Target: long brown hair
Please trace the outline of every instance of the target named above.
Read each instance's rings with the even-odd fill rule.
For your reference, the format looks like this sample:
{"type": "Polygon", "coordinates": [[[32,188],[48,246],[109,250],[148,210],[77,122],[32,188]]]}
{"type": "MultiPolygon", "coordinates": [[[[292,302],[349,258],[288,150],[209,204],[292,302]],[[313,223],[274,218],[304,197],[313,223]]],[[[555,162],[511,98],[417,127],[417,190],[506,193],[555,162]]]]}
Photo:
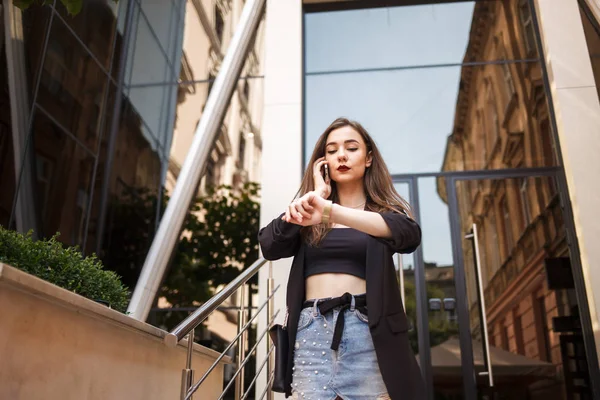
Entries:
{"type": "MultiPolygon", "coordinates": [[[[412,212],[409,203],[396,192],[390,173],[373,139],[360,123],[344,118],[337,118],[327,128],[318,139],[303,177],[300,188],[296,196],[299,197],[315,189],[313,173],[313,166],[317,159],[325,156],[327,139],[330,133],[336,129],[348,126],[360,134],[366,144],[367,154],[372,153],[372,164],[365,170],[364,181],[364,187],[366,198],[365,210],[376,212],[390,211],[395,212],[403,212],[412,217],[412,212]]],[[[305,241],[314,246],[318,244],[331,228],[321,224],[301,228],[301,233],[305,241]]],[[[331,194],[329,198],[332,202],[339,204],[339,198],[335,181],[331,181],[331,194]]]]}

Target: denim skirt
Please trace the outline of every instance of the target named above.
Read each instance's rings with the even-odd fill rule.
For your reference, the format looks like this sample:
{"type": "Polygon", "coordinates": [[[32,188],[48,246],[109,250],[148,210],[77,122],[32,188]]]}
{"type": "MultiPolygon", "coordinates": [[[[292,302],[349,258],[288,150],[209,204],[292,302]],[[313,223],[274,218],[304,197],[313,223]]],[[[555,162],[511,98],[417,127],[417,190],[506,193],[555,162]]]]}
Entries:
{"type": "Polygon", "coordinates": [[[292,388],[292,398],[311,400],[333,400],[339,397],[345,400],[362,400],[389,399],[378,365],[376,355],[368,325],[368,317],[357,309],[351,308],[339,309],[342,307],[335,308],[322,316],[317,306],[303,309],[300,315],[295,345],[292,388]],[[337,352],[331,349],[334,330],[340,312],[344,312],[344,326],[340,343],[337,352]]]}

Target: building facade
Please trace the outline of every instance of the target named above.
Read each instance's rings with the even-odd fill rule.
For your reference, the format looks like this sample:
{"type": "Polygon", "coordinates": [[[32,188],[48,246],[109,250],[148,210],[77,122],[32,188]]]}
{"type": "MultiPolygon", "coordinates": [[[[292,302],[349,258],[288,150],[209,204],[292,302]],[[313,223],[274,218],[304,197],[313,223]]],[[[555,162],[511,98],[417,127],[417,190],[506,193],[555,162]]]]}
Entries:
{"type": "MultiPolygon", "coordinates": [[[[376,140],[400,194],[410,201],[423,230],[423,245],[413,254],[403,256],[397,264],[404,278],[405,305],[415,329],[409,333],[432,399],[520,398],[537,399],[600,399],[598,356],[599,298],[594,289],[600,285],[597,216],[598,197],[594,177],[600,172],[599,149],[600,105],[598,98],[599,6],[594,0],[364,1],[269,1],[266,24],[265,95],[263,166],[286,165],[286,170],[263,168],[262,226],[281,212],[295,193],[316,140],[332,120],[342,115],[360,121],[376,140]],[[295,147],[302,144],[302,154],[277,151],[295,147]]],[[[276,279],[285,282],[289,270],[289,260],[275,261],[276,279]]],[[[283,307],[285,294],[280,292],[277,302],[283,307]]]]}
{"type": "MultiPolygon", "coordinates": [[[[32,230],[37,237],[50,237],[60,232],[59,240],[68,245],[77,245],[87,254],[96,253],[108,268],[118,272],[129,287],[133,289],[162,213],[162,197],[172,192],[191,143],[213,83],[236,27],[244,2],[240,0],[158,1],[154,0],[85,0],[80,14],[69,16],[59,0],[55,6],[33,7],[23,12],[6,2],[2,10],[1,74],[2,86],[0,120],[0,225],[24,232],[32,230]]],[[[228,184],[235,187],[259,179],[261,143],[263,33],[260,27],[230,104],[198,190],[200,195],[208,185],[228,184]]]]}

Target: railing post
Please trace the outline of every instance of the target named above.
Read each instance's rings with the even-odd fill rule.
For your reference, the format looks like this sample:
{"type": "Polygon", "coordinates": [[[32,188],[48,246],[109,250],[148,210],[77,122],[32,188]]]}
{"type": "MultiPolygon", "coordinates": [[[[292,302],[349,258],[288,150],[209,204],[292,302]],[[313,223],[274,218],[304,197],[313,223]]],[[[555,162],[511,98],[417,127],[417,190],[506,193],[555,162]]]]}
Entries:
{"type": "MultiPolygon", "coordinates": [[[[239,289],[239,299],[238,304],[239,308],[238,313],[238,333],[241,332],[246,323],[246,311],[245,307],[246,297],[246,284],[242,284],[239,289]]],[[[245,347],[245,343],[247,335],[247,331],[242,333],[242,334],[238,340],[237,359],[237,365],[239,369],[244,360],[245,347]]],[[[241,371],[236,378],[235,389],[235,400],[240,400],[244,390],[244,371],[241,371]]]]}
{"type": "MultiPolygon", "coordinates": [[[[274,363],[273,362],[273,358],[274,354],[268,355],[267,366],[266,383],[268,385],[267,390],[267,400],[273,400],[273,393],[271,389],[271,385],[269,384],[271,375],[273,372],[274,363]]],[[[267,297],[272,296],[274,288],[273,269],[272,263],[270,260],[269,264],[269,268],[267,284],[267,297]]],[[[267,303],[267,328],[269,328],[272,323],[274,311],[274,297],[271,297],[267,303]]],[[[270,335],[267,335],[267,354],[269,354],[272,344],[271,340],[270,335]]]]}
{"type": "MultiPolygon", "coordinates": [[[[191,369],[193,350],[194,337],[195,329],[192,329],[188,335],[187,351],[186,368],[182,370],[181,400],[185,400],[186,396],[194,381],[194,373],[193,369],[191,369]]],[[[190,399],[194,398],[192,396],[190,399]]]]}

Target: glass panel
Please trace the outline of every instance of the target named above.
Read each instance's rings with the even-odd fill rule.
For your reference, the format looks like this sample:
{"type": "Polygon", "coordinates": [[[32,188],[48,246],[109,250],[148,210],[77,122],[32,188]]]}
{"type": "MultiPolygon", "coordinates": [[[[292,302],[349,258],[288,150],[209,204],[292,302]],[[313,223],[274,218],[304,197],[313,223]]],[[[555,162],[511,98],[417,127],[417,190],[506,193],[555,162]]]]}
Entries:
{"type": "Polygon", "coordinates": [[[167,120],[171,111],[176,95],[177,85],[163,85],[161,86],[152,86],[131,88],[128,100],[135,111],[141,120],[143,133],[147,137],[147,141],[154,143],[164,149],[167,153],[161,152],[163,159],[167,159],[167,156],[172,134],[172,127],[167,127],[167,120]]]}
{"type": "Polygon", "coordinates": [[[565,392],[570,399],[577,391],[580,399],[591,398],[591,393],[577,304],[575,296],[565,225],[554,178],[528,178],[468,181],[459,181],[456,186],[459,208],[460,237],[465,238],[476,224],[478,247],[472,239],[463,239],[462,246],[467,287],[467,297],[476,371],[480,373],[484,371],[484,346],[477,274],[480,274],[485,305],[485,314],[489,336],[490,354],[495,387],[489,388],[487,377],[479,375],[478,380],[481,392],[498,399],[528,398],[533,399],[564,399],[565,392]],[[479,251],[479,269],[475,257],[475,250],[479,251]]]}
{"type": "Polygon", "coordinates": [[[155,84],[168,81],[205,81],[213,78],[217,75],[222,59],[226,52],[234,31],[234,26],[241,10],[236,10],[232,2],[224,1],[215,2],[201,1],[186,2],[179,0],[172,2],[168,1],[144,0],[136,10],[134,36],[135,48],[131,50],[128,62],[127,81],[132,85],[155,84]],[[201,15],[205,15],[207,23],[202,22],[201,15]]]}
{"type": "MultiPolygon", "coordinates": [[[[28,212],[35,212],[38,219],[36,232],[41,237],[50,237],[60,232],[59,240],[68,245],[80,245],[83,236],[89,201],[90,186],[95,159],[93,155],[80,146],[58,126],[41,112],[37,111],[34,117],[31,141],[29,145],[32,150],[25,160],[26,166],[32,169],[32,190],[36,209],[28,212]]],[[[23,193],[23,180],[18,190],[23,193]]]]}
{"type": "MultiPolygon", "coordinates": [[[[98,228],[98,221],[101,204],[100,200],[103,193],[103,185],[105,181],[105,172],[107,165],[107,157],[111,135],[113,112],[114,114],[114,105],[116,101],[117,89],[113,83],[110,83],[108,97],[106,101],[107,106],[104,111],[104,124],[102,127],[101,141],[98,154],[98,162],[93,185],[93,199],[91,203],[87,224],[87,234],[82,245],[85,254],[99,253],[97,232],[98,228]]],[[[117,130],[117,135],[125,129],[121,125],[117,130]]],[[[123,109],[127,108],[126,104],[123,109]]]]}
{"type": "MultiPolygon", "coordinates": [[[[125,284],[131,288],[135,286],[158,222],[158,205],[163,164],[155,140],[147,135],[145,128],[139,116],[125,97],[115,144],[114,156],[111,167],[111,173],[108,183],[108,199],[104,232],[99,255],[107,268],[115,271],[122,277],[125,284]]],[[[96,186],[99,187],[103,178],[107,154],[104,146],[100,156],[96,186]]],[[[88,241],[92,247],[96,234],[93,230],[97,227],[99,214],[95,207],[90,220],[90,237],[88,241]]]]}
{"type": "Polygon", "coordinates": [[[391,173],[406,173],[549,166],[556,165],[547,104],[541,78],[541,69],[538,63],[518,63],[500,65],[492,64],[473,67],[444,67],[377,72],[336,74],[306,77],[306,127],[305,132],[306,162],[319,134],[338,116],[348,116],[361,122],[373,136],[386,162],[391,173]]]}
{"type": "Polygon", "coordinates": [[[143,0],[140,2],[141,10],[141,16],[152,29],[152,34],[158,42],[162,51],[167,57],[170,64],[175,66],[176,48],[179,43],[178,36],[182,26],[183,9],[182,5],[186,2],[182,0],[170,1],[172,0],[143,0]]]}
{"type": "Polygon", "coordinates": [[[100,65],[108,71],[112,55],[118,7],[116,3],[111,0],[89,0],[82,2],[83,7],[79,14],[72,16],[68,14],[65,8],[60,1],[57,2],[56,8],[63,21],[66,22],[93,55],[99,61],[100,65]]]}
{"type": "MultiPolygon", "coordinates": [[[[0,226],[8,227],[12,211],[16,187],[15,176],[15,164],[14,154],[10,121],[0,120],[0,186],[2,189],[0,192],[0,226]]],[[[5,82],[2,82],[2,88],[5,82]]],[[[0,78],[5,78],[1,76],[0,78]]]]}
{"type": "MultiPolygon", "coordinates": [[[[23,27],[25,42],[25,55],[27,62],[27,68],[23,68],[27,74],[29,101],[33,103],[39,70],[42,63],[43,51],[45,43],[45,39],[48,32],[48,24],[51,11],[51,7],[31,7],[23,13],[23,27]]],[[[5,91],[7,97],[9,91],[5,91]]]]}
{"type": "Polygon", "coordinates": [[[306,69],[307,73],[330,71],[416,66],[422,65],[457,64],[465,62],[500,60],[518,60],[536,57],[534,30],[527,0],[508,0],[510,1],[453,2],[449,4],[433,4],[305,14],[306,69]]]}
{"type": "MultiPolygon", "coordinates": [[[[0,112],[0,186],[3,190],[0,190],[0,226],[8,227],[10,221],[13,205],[16,186],[15,163],[14,150],[12,136],[11,116],[9,110],[9,104],[10,100],[8,96],[9,91],[8,82],[8,66],[6,60],[6,51],[0,51],[0,94],[0,101],[2,112],[0,112]]],[[[4,32],[4,23],[0,20],[0,31],[4,32]]],[[[0,17],[4,16],[0,12],[0,17]]]]}
{"type": "MultiPolygon", "coordinates": [[[[132,38],[132,46],[128,55],[126,75],[126,83],[130,85],[147,84],[163,84],[166,82],[172,82],[176,80],[176,76],[173,70],[173,64],[168,54],[160,44],[152,26],[149,25],[149,21],[136,4],[134,19],[136,20],[132,38]]],[[[168,15],[170,14],[172,4],[169,2],[165,2],[162,7],[162,11],[168,15]]],[[[158,12],[157,6],[152,12],[158,12]]]]}
{"type": "Polygon", "coordinates": [[[418,182],[422,237],[422,247],[425,271],[429,323],[432,371],[435,399],[457,399],[462,398],[463,388],[463,379],[460,364],[460,357],[461,353],[458,337],[458,326],[456,310],[456,299],[454,266],[450,230],[448,207],[443,196],[445,192],[444,181],[440,181],[435,178],[420,178],[418,182]],[[452,360],[449,364],[448,358],[449,353],[453,353],[452,360]]]}
{"type": "Polygon", "coordinates": [[[52,25],[37,98],[37,103],[60,124],[77,138],[83,146],[95,152],[97,147],[99,123],[104,109],[107,105],[103,101],[104,94],[107,84],[107,77],[96,62],[74,37],[60,20],[55,19],[52,25]]]}

